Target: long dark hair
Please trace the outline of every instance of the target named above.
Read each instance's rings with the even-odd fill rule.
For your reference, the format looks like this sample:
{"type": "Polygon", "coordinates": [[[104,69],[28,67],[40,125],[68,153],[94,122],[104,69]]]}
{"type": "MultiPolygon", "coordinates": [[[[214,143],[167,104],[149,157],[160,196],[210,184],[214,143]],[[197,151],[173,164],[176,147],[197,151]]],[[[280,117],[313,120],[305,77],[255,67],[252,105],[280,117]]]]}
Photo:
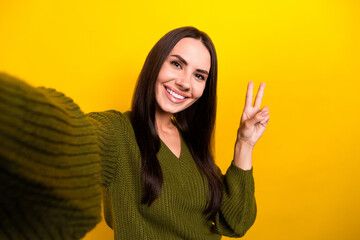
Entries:
{"type": "Polygon", "coordinates": [[[206,33],[200,31],[193,27],[183,27],[172,30],[162,37],[153,47],[147,57],[138,79],[137,85],[133,96],[131,116],[131,120],[136,137],[137,142],[141,152],[142,161],[141,170],[142,192],[142,204],[150,205],[159,195],[162,187],[163,179],[162,171],[158,160],[156,156],[160,148],[160,139],[156,130],[155,123],[155,110],[156,106],[155,85],[158,74],[162,65],[169,54],[178,41],[185,37],[189,37],[200,40],[209,51],[211,58],[211,67],[203,94],[196,102],[186,109],[173,115],[174,119],[198,167],[207,181],[209,190],[208,194],[207,207],[204,214],[208,214],[209,218],[213,218],[220,207],[223,195],[222,192],[222,185],[214,161],[212,154],[212,142],[216,113],[217,64],[217,58],[215,48],[211,40],[206,33]]]}

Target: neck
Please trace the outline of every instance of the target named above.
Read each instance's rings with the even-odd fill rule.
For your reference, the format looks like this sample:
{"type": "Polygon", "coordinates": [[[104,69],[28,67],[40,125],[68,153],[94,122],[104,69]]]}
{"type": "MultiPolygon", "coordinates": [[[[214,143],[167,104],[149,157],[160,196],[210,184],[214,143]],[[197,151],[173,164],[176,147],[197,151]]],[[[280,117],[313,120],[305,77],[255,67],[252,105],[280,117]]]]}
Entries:
{"type": "Polygon", "coordinates": [[[175,127],[172,122],[171,120],[172,114],[167,112],[165,112],[160,109],[156,109],[155,116],[155,120],[157,131],[162,131],[166,132],[173,129],[175,127]]]}

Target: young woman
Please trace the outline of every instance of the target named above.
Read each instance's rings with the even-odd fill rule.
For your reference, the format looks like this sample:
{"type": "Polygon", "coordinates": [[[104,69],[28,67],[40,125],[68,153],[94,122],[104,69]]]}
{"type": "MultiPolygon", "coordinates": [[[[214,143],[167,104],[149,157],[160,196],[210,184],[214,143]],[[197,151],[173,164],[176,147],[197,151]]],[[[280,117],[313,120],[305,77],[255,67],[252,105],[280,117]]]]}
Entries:
{"type": "Polygon", "coordinates": [[[69,99],[54,90],[33,88],[6,75],[0,75],[2,96],[6,105],[1,107],[5,112],[0,120],[6,128],[0,129],[0,140],[5,140],[0,149],[1,162],[0,179],[7,183],[0,190],[6,193],[0,202],[0,218],[8,220],[0,225],[0,237],[11,239],[27,236],[41,237],[50,236],[61,239],[79,239],[99,221],[100,182],[103,194],[104,214],[108,225],[113,228],[116,239],[220,239],[222,235],[237,237],[243,236],[255,221],[256,211],[251,154],[255,144],[264,132],[269,118],[268,107],[259,110],[265,85],[261,84],[253,107],[252,103],[253,83],[248,84],[245,106],[237,134],[233,162],[224,176],[215,165],[211,147],[216,110],[217,62],[215,49],[209,37],[204,33],[191,26],[173,30],[160,39],[149,53],[138,80],[133,99],[131,112],[122,113],[113,110],[84,115],[69,99]],[[24,130],[5,130],[10,127],[24,130]],[[39,168],[49,172],[44,174],[39,168]]]}

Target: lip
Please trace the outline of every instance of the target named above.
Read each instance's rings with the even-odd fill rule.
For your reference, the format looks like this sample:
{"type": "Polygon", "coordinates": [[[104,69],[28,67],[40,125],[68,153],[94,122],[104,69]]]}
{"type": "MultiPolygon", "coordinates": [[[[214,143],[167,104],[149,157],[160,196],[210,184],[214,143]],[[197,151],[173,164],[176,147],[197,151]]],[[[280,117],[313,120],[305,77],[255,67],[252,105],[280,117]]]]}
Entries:
{"type": "Polygon", "coordinates": [[[169,99],[171,102],[176,103],[181,103],[185,101],[186,101],[187,98],[190,98],[182,93],[179,93],[179,92],[165,85],[164,86],[164,90],[166,95],[169,99]],[[167,90],[165,89],[169,89],[177,94],[181,95],[182,96],[186,98],[183,99],[178,99],[169,94],[167,90]]]}

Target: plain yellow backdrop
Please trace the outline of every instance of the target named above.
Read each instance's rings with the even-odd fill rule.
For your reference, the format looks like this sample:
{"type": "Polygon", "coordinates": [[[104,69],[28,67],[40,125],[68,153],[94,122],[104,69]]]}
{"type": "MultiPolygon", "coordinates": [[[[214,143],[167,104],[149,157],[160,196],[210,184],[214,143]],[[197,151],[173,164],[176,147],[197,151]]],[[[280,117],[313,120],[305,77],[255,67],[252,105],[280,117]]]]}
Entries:
{"type": "MultiPolygon", "coordinates": [[[[225,171],[232,159],[234,141],[244,103],[247,81],[254,80],[256,92],[261,81],[267,83],[262,106],[269,105],[271,118],[265,133],[254,148],[253,161],[258,209],[256,222],[243,239],[250,240],[266,239],[271,240],[316,240],[359,239],[360,195],[360,123],[360,2],[356,0],[311,0],[293,1],[289,0],[225,1],[203,0],[163,1],[92,1],[0,0],[0,71],[16,76],[35,86],[43,85],[64,92],[80,105],[84,112],[114,109],[125,111],[129,109],[133,90],[137,77],[147,54],[156,41],[167,32],[177,27],[191,25],[208,33],[216,45],[219,61],[218,96],[218,111],[216,127],[216,163],[225,171]]],[[[113,239],[112,231],[102,221],[84,240],[113,239]]]]}

